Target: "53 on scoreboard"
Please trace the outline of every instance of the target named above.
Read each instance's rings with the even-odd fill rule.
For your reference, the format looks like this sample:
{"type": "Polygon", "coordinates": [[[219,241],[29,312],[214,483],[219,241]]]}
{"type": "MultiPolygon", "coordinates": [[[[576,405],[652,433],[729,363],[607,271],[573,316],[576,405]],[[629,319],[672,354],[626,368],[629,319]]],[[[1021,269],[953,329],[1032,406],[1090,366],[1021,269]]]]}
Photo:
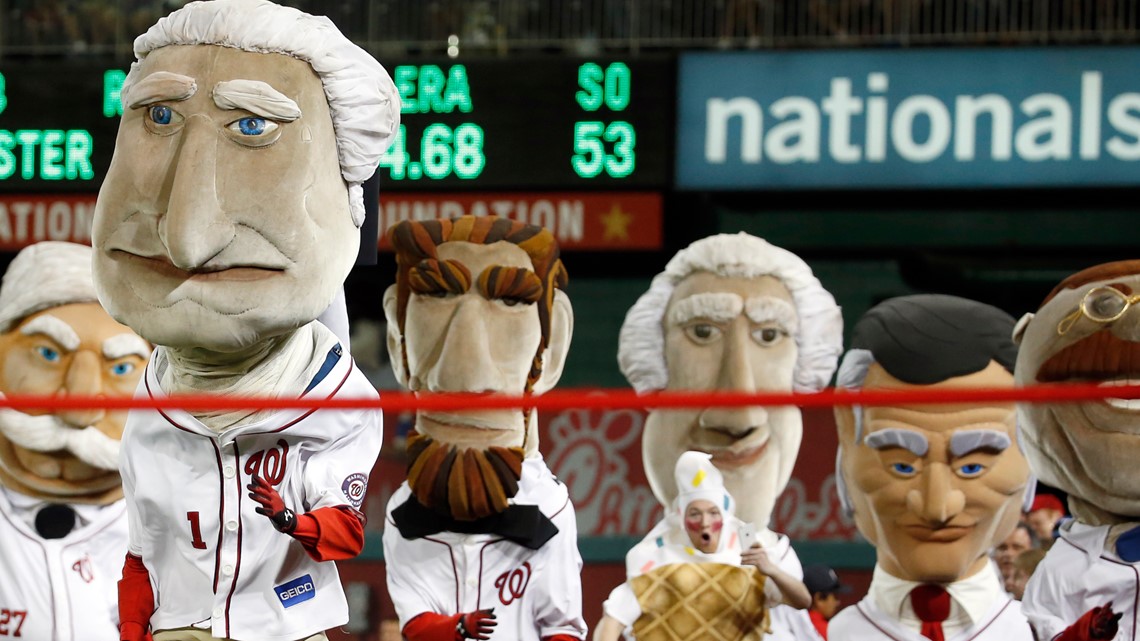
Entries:
{"type": "Polygon", "coordinates": [[[669,59],[548,59],[452,61],[389,66],[402,102],[402,124],[395,142],[380,163],[382,181],[388,189],[404,191],[451,189],[663,189],[669,182],[674,111],[674,66],[669,59]]]}

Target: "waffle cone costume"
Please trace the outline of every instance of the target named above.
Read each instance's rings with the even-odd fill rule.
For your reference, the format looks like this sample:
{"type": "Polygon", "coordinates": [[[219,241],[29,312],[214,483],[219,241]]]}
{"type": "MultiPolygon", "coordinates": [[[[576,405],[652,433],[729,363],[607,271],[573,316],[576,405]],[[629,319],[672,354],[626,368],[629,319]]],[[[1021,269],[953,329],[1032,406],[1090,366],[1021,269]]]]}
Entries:
{"type": "Polygon", "coordinates": [[[759,641],[769,629],[769,616],[764,589],[765,576],[754,568],[711,563],[682,563],[658,567],[629,581],[642,609],[642,616],[632,625],[637,641],[759,641]]]}

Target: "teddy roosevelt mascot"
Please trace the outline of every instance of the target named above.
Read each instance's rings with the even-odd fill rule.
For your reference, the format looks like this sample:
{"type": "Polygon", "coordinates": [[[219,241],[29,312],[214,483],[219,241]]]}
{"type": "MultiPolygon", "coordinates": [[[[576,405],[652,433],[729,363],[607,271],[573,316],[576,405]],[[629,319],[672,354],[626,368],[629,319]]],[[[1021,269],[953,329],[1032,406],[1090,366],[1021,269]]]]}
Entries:
{"type": "Polygon", "coordinates": [[[605,613],[594,634],[594,641],[618,641],[623,630],[639,641],[759,641],[769,632],[769,609],[783,602],[802,609],[810,605],[811,597],[802,581],[783,571],[752,537],[754,529],[734,516],[735,499],[725,491],[722,474],[706,452],[683,452],[675,467],[676,502],[650,534],[626,555],[628,581],[615,588],[603,606],[605,613]]]}
{"type": "MultiPolygon", "coordinates": [[[[398,124],[399,101],[389,76],[375,60],[340,34],[330,21],[262,0],[193,2],[162,19],[133,43],[137,57],[122,88],[124,110],[113,159],[99,195],[93,225],[95,280],[99,298],[112,316],[157,345],[136,394],[153,399],[190,393],[313,400],[376,398],[376,392],[329,329],[314,320],[331,303],[356,258],[364,211],[361,184],[372,172],[398,124]]],[[[124,434],[121,469],[128,507],[130,546],[120,585],[121,639],[193,639],[276,640],[324,639],[324,630],[347,622],[348,610],[333,560],[355,557],[363,543],[362,498],[381,443],[381,414],[377,410],[263,409],[131,411],[124,434]]]]}
{"type": "MultiPolygon", "coordinates": [[[[1140,448],[1140,401],[1108,398],[1070,403],[1027,403],[1019,406],[1019,429],[1032,469],[1045,483],[1068,492],[1068,507],[1074,518],[1060,528],[1059,536],[1027,584],[1022,605],[1040,640],[1133,639],[1137,633],[1137,574],[1140,568],[1140,477],[1136,474],[1140,448]]],[[[1140,287],[1140,260],[1100,264],[1067,277],[1050,293],[1035,314],[1027,314],[1019,324],[1020,349],[1015,373],[1019,385],[1071,382],[1095,383],[1103,386],[1134,385],[1140,378],[1140,311],[1135,305],[1140,287]]]]}
{"type": "MultiPolygon", "coordinates": [[[[20,410],[0,409],[0,569],[0,636],[76,641],[117,638],[119,619],[114,591],[127,547],[127,520],[117,462],[125,413],[92,409],[20,410]]],[[[44,242],[26,247],[12,261],[0,287],[0,390],[3,394],[106,397],[132,395],[151,349],[148,343],[128,328],[113,320],[98,304],[92,279],[90,247],[70,243],[44,242]]]]}
{"type": "MultiPolygon", "coordinates": [[[[628,313],[620,333],[618,358],[623,374],[639,394],[657,390],[759,392],[817,391],[829,383],[842,350],[842,317],[838,306],[802,259],[755,236],[741,233],[718,235],[699,240],[677,253],[628,313]]],[[[775,502],[787,485],[799,450],[803,431],[801,412],[796,406],[650,410],[643,435],[643,460],[647,477],[658,500],[670,510],[678,494],[672,473],[680,455],[688,450],[707,452],[723,475],[726,491],[737,499],[736,516],[755,525],[760,545],[782,570],[802,580],[802,566],[787,537],[767,528],[775,502]]],[[[810,638],[813,628],[806,613],[781,604],[771,610],[772,639],[810,638]]]]}
{"type": "MultiPolygon", "coordinates": [[[[840,447],[837,463],[840,496],[861,532],[876,548],[876,564],[867,596],[832,619],[828,631],[830,641],[892,639],[898,641],[1033,640],[1031,630],[1017,603],[1007,596],[988,551],[1011,533],[1033,488],[1027,462],[1017,446],[1013,403],[964,402],[949,404],[904,404],[876,407],[837,407],[835,411],[840,447]]],[[[872,308],[857,323],[837,378],[838,387],[906,391],[1012,387],[1016,347],[1012,340],[1013,318],[995,307],[960,298],[940,295],[919,295],[890,299],[872,308]]]]}
{"type": "MultiPolygon", "coordinates": [[[[383,537],[388,587],[405,637],[412,641],[448,641],[467,638],[539,641],[584,639],[586,629],[581,612],[580,556],[577,549],[575,515],[566,487],[553,476],[538,451],[537,418],[534,410],[418,411],[408,444],[409,476],[390,500],[383,537]]],[[[388,231],[398,262],[397,281],[384,295],[389,347],[397,379],[415,393],[540,394],[553,387],[562,373],[572,333],[572,308],[562,289],[568,281],[555,240],[547,229],[490,216],[401,223],[388,231]]]]}

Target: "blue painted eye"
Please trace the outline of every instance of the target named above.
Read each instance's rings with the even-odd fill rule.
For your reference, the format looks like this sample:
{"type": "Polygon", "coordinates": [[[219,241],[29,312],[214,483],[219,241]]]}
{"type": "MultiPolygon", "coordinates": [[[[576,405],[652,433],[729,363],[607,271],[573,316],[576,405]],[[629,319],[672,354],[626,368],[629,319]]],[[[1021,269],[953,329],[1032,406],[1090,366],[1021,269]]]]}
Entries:
{"type": "Polygon", "coordinates": [[[254,136],[263,134],[266,129],[266,122],[264,118],[248,117],[237,121],[239,130],[242,134],[254,136]]]}
{"type": "Polygon", "coordinates": [[[116,376],[124,376],[134,371],[135,367],[134,363],[120,363],[112,366],[111,371],[116,376]]]}
{"type": "Polygon", "coordinates": [[[35,347],[35,352],[46,361],[51,362],[57,362],[60,358],[60,353],[56,350],[52,348],[44,346],[35,347]]]}
{"type": "Polygon", "coordinates": [[[173,119],[173,112],[169,107],[158,105],[150,107],[149,115],[152,122],[161,125],[167,125],[171,123],[173,119]]]}
{"type": "Polygon", "coordinates": [[[277,129],[279,125],[275,122],[262,117],[251,116],[244,117],[230,123],[228,127],[231,131],[238,135],[248,137],[259,137],[263,138],[277,129]]]}
{"type": "Polygon", "coordinates": [[[975,476],[983,472],[985,468],[983,465],[976,463],[962,465],[959,469],[959,473],[964,476],[975,476]]]}
{"type": "Polygon", "coordinates": [[[915,474],[915,470],[914,466],[909,464],[900,462],[892,464],[891,468],[896,472],[900,474],[907,475],[915,474]]]}

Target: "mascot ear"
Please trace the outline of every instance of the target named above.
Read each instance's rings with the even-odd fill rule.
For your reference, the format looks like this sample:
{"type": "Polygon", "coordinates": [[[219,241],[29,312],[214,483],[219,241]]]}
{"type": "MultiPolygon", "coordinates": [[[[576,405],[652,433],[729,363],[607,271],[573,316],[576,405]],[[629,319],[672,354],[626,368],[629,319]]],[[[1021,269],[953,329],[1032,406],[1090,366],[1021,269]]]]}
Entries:
{"type": "Polygon", "coordinates": [[[547,349],[543,355],[543,370],[541,376],[533,387],[533,393],[541,394],[553,388],[557,383],[563,373],[573,332],[573,310],[568,296],[562,290],[556,290],[551,311],[549,340],[547,349]]]}
{"type": "Polygon", "coordinates": [[[401,386],[407,387],[407,378],[402,347],[402,339],[399,328],[397,309],[397,287],[394,283],[386,289],[383,298],[383,305],[387,328],[387,344],[389,360],[396,379],[401,386]]]}
{"type": "Polygon", "coordinates": [[[1013,342],[1017,345],[1020,345],[1025,332],[1034,317],[1034,313],[1025,313],[1017,322],[1013,330],[1012,337],[1013,342]]]}

